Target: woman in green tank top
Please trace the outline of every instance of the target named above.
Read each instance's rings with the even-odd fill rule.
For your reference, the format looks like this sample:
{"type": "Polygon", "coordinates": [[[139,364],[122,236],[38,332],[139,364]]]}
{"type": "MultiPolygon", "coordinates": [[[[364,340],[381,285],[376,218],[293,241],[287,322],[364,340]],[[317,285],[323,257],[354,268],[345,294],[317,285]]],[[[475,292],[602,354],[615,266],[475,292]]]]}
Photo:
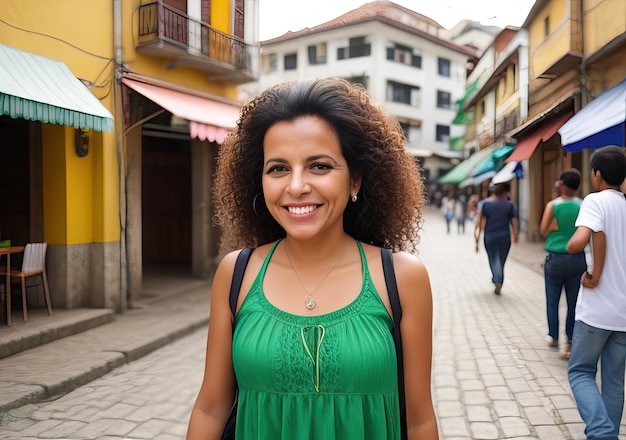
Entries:
{"type": "Polygon", "coordinates": [[[419,169],[405,147],[405,136],[399,124],[372,101],[363,87],[340,79],[323,79],[275,85],[243,107],[237,129],[229,135],[221,148],[214,191],[217,217],[221,228],[221,249],[224,256],[217,269],[212,286],[211,311],[204,380],[190,418],[187,439],[221,439],[236,395],[236,439],[373,439],[438,439],[438,430],[431,394],[432,328],[432,301],[428,272],[415,253],[421,228],[424,191],[419,169]],[[402,309],[403,376],[398,377],[391,310],[381,260],[382,247],[394,249],[393,261],[402,309]],[[239,248],[254,248],[244,274],[233,324],[229,304],[229,291],[239,248]],[[405,399],[401,401],[399,383],[404,383],[405,399]]]}
{"type": "Polygon", "coordinates": [[[562,173],[555,187],[558,192],[558,196],[546,204],[540,226],[540,233],[546,237],[545,246],[547,253],[544,265],[544,271],[548,332],[546,339],[549,346],[556,348],[560,346],[560,356],[569,359],[575,319],[575,311],[581,276],[586,270],[586,266],[584,252],[569,254],[566,249],[568,242],[576,230],[575,223],[582,201],[577,195],[581,179],[580,172],[575,169],[569,169],[562,173]],[[559,322],[559,302],[564,289],[567,306],[567,310],[565,326],[566,341],[559,342],[560,327],[559,322]]]}

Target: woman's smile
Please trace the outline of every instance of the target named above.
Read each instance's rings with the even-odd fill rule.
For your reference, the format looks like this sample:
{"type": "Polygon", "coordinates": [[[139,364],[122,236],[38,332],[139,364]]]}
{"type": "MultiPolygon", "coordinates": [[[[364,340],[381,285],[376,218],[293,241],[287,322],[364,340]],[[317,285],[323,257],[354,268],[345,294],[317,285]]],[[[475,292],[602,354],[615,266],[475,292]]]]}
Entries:
{"type": "Polygon", "coordinates": [[[307,205],[305,206],[288,206],[286,207],[290,214],[294,215],[295,216],[305,216],[314,212],[320,205],[307,205]]]}

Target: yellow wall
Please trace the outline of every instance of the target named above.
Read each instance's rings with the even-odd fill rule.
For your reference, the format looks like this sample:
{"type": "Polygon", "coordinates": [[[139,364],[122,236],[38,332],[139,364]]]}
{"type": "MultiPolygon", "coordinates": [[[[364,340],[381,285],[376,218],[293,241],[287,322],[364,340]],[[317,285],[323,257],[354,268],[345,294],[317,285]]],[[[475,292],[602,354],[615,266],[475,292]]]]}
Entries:
{"type": "Polygon", "coordinates": [[[67,186],[65,177],[66,171],[66,147],[65,143],[66,131],[64,126],[42,124],[42,135],[44,147],[42,151],[43,173],[43,198],[44,240],[51,245],[62,245],[67,243],[67,200],[66,196],[67,186]]]}
{"type": "Polygon", "coordinates": [[[102,176],[111,173],[110,168],[116,168],[115,157],[109,157],[111,149],[103,149],[102,137],[89,132],[89,153],[83,158],[76,156],[74,145],[74,128],[55,125],[43,124],[42,134],[44,145],[42,153],[43,167],[44,240],[53,245],[68,245],[112,241],[110,237],[119,236],[119,221],[111,215],[110,206],[116,204],[118,199],[117,182],[106,183],[102,176]],[[102,195],[94,198],[94,194],[102,195]]]}
{"type": "Polygon", "coordinates": [[[43,2],[39,0],[20,0],[18,1],[2,1],[0,17],[9,24],[0,23],[0,38],[3,43],[19,49],[63,61],[77,77],[94,82],[97,86],[89,88],[110,110],[113,97],[111,90],[111,81],[113,73],[112,25],[112,1],[99,1],[67,0],[52,2],[43,2]]]}
{"type": "Polygon", "coordinates": [[[568,15],[569,1],[558,0],[549,2],[537,15],[530,24],[529,29],[529,51],[531,71],[530,73],[533,78],[543,73],[550,66],[570,51],[571,41],[571,22],[568,15]],[[549,33],[547,37],[545,34],[545,19],[548,18],[549,24],[549,33]]]}
{"type": "Polygon", "coordinates": [[[231,33],[231,27],[230,0],[211,0],[211,23],[213,27],[222,32],[229,34],[231,33]]]}
{"type": "Polygon", "coordinates": [[[585,56],[588,56],[592,54],[615,38],[626,32],[626,3],[622,0],[583,0],[584,47],[585,56]]]}

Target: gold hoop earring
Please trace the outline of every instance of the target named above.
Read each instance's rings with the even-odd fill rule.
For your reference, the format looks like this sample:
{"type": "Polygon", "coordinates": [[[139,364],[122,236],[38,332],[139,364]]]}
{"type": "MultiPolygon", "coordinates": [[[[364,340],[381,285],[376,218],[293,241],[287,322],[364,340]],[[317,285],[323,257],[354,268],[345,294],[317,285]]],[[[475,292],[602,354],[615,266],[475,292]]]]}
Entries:
{"type": "Polygon", "coordinates": [[[253,198],[253,202],[252,204],[254,213],[258,216],[260,216],[257,210],[256,205],[257,200],[259,197],[260,196],[264,195],[262,194],[264,193],[260,192],[253,198]]]}

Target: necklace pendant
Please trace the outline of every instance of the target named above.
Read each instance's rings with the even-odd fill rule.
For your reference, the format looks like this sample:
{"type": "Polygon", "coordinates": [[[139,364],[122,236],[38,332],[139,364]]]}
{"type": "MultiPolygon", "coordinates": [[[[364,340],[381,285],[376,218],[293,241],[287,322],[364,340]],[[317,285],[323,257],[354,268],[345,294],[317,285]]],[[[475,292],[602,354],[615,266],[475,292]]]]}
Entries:
{"type": "Polygon", "coordinates": [[[305,307],[309,310],[311,310],[315,308],[316,306],[316,302],[311,298],[307,298],[305,301],[305,307]]]}

